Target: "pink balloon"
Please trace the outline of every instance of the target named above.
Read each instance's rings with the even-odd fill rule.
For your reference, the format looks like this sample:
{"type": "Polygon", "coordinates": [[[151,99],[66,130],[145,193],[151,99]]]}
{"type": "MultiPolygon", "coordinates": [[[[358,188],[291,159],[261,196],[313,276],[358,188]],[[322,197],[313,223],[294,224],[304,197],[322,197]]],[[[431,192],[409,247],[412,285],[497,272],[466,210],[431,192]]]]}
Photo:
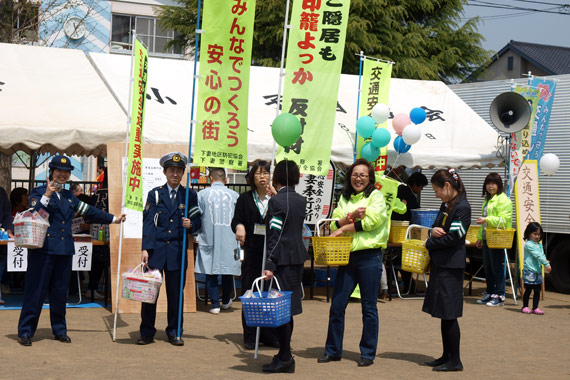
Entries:
{"type": "Polygon", "coordinates": [[[406,126],[410,124],[411,122],[409,115],[404,113],[401,113],[396,115],[392,121],[392,126],[395,131],[398,135],[402,135],[402,132],[406,126]]]}

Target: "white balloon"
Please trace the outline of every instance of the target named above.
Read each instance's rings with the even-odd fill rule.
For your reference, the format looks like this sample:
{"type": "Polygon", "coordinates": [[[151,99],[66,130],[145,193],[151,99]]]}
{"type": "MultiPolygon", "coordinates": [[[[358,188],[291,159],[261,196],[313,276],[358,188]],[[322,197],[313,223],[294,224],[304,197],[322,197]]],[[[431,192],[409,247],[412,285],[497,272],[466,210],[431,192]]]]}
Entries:
{"type": "Polygon", "coordinates": [[[402,132],[402,137],[404,141],[407,145],[411,145],[414,144],[420,140],[421,136],[421,130],[419,126],[414,124],[410,124],[406,126],[402,132]]]}
{"type": "Polygon", "coordinates": [[[377,103],[373,108],[371,114],[372,117],[378,125],[384,122],[388,119],[389,115],[389,109],[387,105],[381,103],[377,103]]]}
{"type": "Polygon", "coordinates": [[[544,174],[548,175],[552,175],[556,173],[560,166],[560,161],[556,154],[550,153],[546,153],[548,154],[544,154],[540,160],[540,168],[544,174]]]}

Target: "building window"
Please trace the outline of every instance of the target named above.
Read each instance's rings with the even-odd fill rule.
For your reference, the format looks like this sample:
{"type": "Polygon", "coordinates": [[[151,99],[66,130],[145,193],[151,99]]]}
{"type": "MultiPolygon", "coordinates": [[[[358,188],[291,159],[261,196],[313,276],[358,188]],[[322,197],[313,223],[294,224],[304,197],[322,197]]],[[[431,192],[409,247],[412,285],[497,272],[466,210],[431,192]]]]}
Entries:
{"type": "Polygon", "coordinates": [[[509,56],[507,60],[507,70],[512,71],[514,66],[514,58],[513,56],[509,56]]]}
{"type": "Polygon", "coordinates": [[[150,17],[137,16],[113,14],[112,19],[111,44],[111,51],[115,52],[124,51],[131,51],[132,47],[132,39],[130,33],[132,29],[136,30],[137,36],[147,47],[149,54],[159,55],[163,54],[172,55],[182,55],[182,49],[165,48],[167,42],[174,39],[177,33],[171,30],[164,30],[158,24],[158,19],[150,17]]]}

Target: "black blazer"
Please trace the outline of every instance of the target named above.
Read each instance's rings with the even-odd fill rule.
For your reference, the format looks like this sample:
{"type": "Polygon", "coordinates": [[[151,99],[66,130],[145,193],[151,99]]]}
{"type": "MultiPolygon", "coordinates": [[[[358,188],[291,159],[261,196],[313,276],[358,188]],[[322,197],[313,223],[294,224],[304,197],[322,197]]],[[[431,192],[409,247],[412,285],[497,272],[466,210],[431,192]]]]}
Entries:
{"type": "Polygon", "coordinates": [[[439,212],[432,227],[442,227],[447,234],[440,238],[429,237],[426,242],[426,247],[429,251],[430,256],[432,261],[432,265],[448,268],[464,268],[466,257],[465,240],[466,234],[471,222],[471,207],[467,199],[465,194],[460,194],[455,206],[449,216],[444,213],[446,203],[442,203],[439,212]]]}
{"type": "Polygon", "coordinates": [[[303,244],[302,237],[303,227],[305,216],[306,201],[304,197],[295,192],[294,187],[283,187],[269,200],[266,218],[267,256],[266,269],[274,272],[277,266],[292,265],[297,265],[302,264],[310,258],[303,244]]]}
{"type": "Polygon", "coordinates": [[[265,240],[263,235],[255,235],[254,230],[255,224],[264,224],[264,220],[255,202],[253,195],[253,189],[240,195],[236,203],[234,214],[231,224],[232,229],[235,234],[237,225],[241,224],[245,227],[246,235],[244,247],[244,260],[241,268],[248,267],[261,268],[263,253],[263,245],[265,240]]]}

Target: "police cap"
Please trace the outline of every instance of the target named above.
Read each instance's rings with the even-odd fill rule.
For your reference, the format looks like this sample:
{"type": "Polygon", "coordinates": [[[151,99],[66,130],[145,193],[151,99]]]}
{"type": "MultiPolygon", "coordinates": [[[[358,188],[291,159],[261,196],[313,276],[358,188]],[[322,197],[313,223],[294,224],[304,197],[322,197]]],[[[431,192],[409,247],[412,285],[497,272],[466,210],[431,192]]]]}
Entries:
{"type": "Polygon", "coordinates": [[[55,155],[52,159],[49,164],[49,168],[52,169],[56,169],[68,171],[71,171],[75,168],[71,165],[71,161],[70,158],[62,155],[55,155]]]}
{"type": "Polygon", "coordinates": [[[165,169],[169,167],[179,167],[185,169],[188,161],[186,156],[179,152],[171,152],[161,157],[159,162],[161,166],[165,169]]]}

